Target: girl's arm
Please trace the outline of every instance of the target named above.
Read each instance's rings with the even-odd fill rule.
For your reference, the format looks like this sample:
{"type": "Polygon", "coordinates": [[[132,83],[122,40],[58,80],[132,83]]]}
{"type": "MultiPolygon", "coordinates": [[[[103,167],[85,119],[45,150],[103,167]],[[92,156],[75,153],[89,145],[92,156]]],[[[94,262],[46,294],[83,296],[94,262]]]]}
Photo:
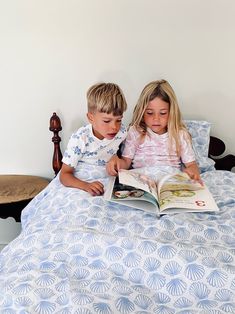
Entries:
{"type": "Polygon", "coordinates": [[[191,179],[197,181],[203,185],[203,183],[200,176],[200,171],[196,162],[195,158],[195,154],[192,145],[191,138],[188,132],[189,131],[182,130],[180,133],[180,138],[181,154],[180,156],[185,168],[183,168],[183,171],[187,173],[191,179]],[[186,161],[189,160],[193,160],[189,162],[186,161]]]}
{"type": "Polygon", "coordinates": [[[190,178],[201,183],[202,185],[203,183],[200,176],[200,172],[197,164],[196,161],[192,161],[194,162],[185,163],[184,166],[186,167],[182,170],[185,172],[189,175],[190,178]]]}
{"type": "Polygon", "coordinates": [[[112,156],[108,163],[107,162],[106,169],[108,174],[112,176],[116,176],[117,175],[119,170],[122,169],[129,169],[132,161],[132,159],[125,157],[121,157],[120,159],[117,155],[113,155],[115,156],[112,156]]]}
{"type": "Polygon", "coordinates": [[[60,174],[60,180],[62,184],[68,187],[77,188],[85,191],[89,193],[93,196],[100,195],[104,193],[104,188],[103,184],[98,181],[90,182],[90,183],[83,181],[79,179],[74,176],[74,168],[67,165],[63,163],[62,166],[60,174]]]}

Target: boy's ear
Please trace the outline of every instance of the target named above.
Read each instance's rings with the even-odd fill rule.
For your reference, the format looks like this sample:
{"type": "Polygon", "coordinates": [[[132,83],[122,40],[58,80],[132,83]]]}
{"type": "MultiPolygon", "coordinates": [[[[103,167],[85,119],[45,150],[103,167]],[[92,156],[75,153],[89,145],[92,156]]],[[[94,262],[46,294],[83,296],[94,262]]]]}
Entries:
{"type": "Polygon", "coordinates": [[[93,121],[93,114],[90,112],[88,112],[87,115],[88,120],[91,124],[93,121]]]}

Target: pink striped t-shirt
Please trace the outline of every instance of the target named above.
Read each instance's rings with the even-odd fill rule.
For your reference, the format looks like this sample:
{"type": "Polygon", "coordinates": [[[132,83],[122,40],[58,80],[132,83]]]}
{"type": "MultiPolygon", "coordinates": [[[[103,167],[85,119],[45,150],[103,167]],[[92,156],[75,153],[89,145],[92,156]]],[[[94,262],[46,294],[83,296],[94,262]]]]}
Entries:
{"type": "Polygon", "coordinates": [[[173,166],[179,168],[182,162],[187,163],[195,161],[195,156],[190,139],[185,131],[181,130],[179,134],[180,146],[180,156],[177,155],[175,145],[174,143],[170,152],[168,148],[169,143],[169,139],[168,132],[160,135],[154,133],[151,129],[147,128],[147,134],[142,138],[140,134],[133,125],[131,126],[128,132],[123,153],[121,154],[125,157],[132,159],[133,165],[132,163],[133,168],[137,168],[149,166],[173,166]]]}

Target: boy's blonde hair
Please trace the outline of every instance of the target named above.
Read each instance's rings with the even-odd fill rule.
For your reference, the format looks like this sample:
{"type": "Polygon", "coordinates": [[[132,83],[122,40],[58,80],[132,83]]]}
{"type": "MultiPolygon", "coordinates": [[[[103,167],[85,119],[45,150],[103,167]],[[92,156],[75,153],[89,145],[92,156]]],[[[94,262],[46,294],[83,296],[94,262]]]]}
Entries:
{"type": "Polygon", "coordinates": [[[147,127],[144,121],[144,113],[150,101],[151,101],[157,97],[169,104],[169,116],[167,128],[168,130],[170,146],[169,148],[171,151],[173,143],[175,143],[176,147],[177,154],[180,155],[179,130],[185,130],[185,131],[191,141],[191,137],[186,128],[182,120],[181,114],[176,96],[170,84],[165,80],[158,80],[148,83],[144,88],[141,93],[137,103],[134,109],[133,117],[130,125],[136,126],[135,127],[142,135],[146,135],[147,131],[147,127]]]}
{"type": "Polygon", "coordinates": [[[127,107],[127,105],[125,97],[121,89],[117,84],[111,83],[97,83],[89,88],[87,92],[87,96],[88,112],[94,112],[96,111],[109,114],[111,113],[115,116],[117,116],[121,115],[126,111],[127,107]]]}

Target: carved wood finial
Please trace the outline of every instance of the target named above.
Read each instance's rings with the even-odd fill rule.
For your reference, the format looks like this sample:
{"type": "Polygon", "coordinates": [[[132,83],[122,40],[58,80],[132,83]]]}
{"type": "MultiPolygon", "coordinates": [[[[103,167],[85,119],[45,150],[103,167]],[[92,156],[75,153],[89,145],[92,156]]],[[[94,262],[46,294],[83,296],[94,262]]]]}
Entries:
{"type": "Polygon", "coordinates": [[[62,155],[60,147],[60,143],[61,139],[59,135],[59,132],[62,130],[61,123],[60,119],[55,112],[54,112],[51,118],[50,119],[50,125],[49,130],[53,132],[52,142],[54,143],[54,152],[53,154],[52,165],[56,176],[59,171],[60,171],[62,164],[62,155]]]}

